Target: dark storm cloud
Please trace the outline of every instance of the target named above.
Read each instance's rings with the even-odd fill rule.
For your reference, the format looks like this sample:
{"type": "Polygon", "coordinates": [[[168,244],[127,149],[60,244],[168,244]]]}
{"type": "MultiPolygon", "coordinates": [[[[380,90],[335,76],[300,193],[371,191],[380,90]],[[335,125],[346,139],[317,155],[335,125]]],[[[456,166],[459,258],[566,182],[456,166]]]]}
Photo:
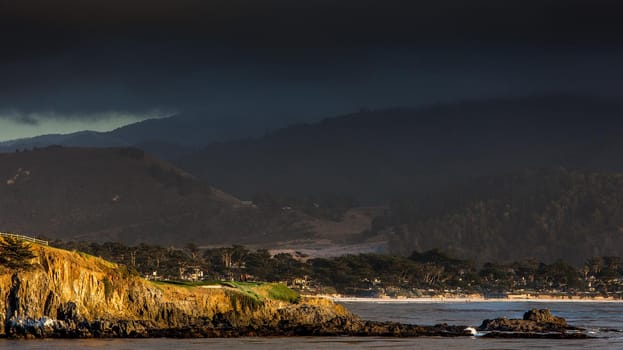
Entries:
{"type": "Polygon", "coordinates": [[[39,124],[39,120],[38,120],[33,116],[34,115],[18,113],[9,111],[7,112],[2,113],[2,117],[9,119],[19,124],[23,124],[33,126],[35,126],[39,124]]]}
{"type": "Polygon", "coordinates": [[[368,103],[372,105],[412,104],[444,99],[486,96],[494,93],[517,94],[568,88],[585,88],[590,92],[618,89],[623,74],[615,62],[621,58],[622,23],[619,19],[621,7],[618,1],[539,0],[479,1],[452,0],[422,1],[386,1],[198,0],[136,0],[132,1],[110,0],[20,0],[3,2],[0,6],[0,109],[15,109],[23,113],[49,112],[76,118],[95,115],[102,111],[142,112],[159,108],[167,110],[201,109],[222,113],[296,113],[321,114],[345,110],[368,103]]]}
{"type": "Polygon", "coordinates": [[[1,17],[6,26],[22,32],[15,37],[18,42],[21,35],[46,41],[63,32],[65,37],[57,37],[48,46],[61,48],[72,45],[72,39],[79,38],[85,40],[93,35],[112,36],[133,36],[157,40],[164,37],[209,40],[230,45],[271,47],[290,47],[367,45],[377,43],[388,43],[408,44],[412,40],[494,39],[499,40],[604,40],[620,38],[620,2],[615,0],[522,0],[471,0],[446,0],[426,1],[374,0],[342,1],[314,0],[302,1],[280,0],[251,1],[233,0],[187,0],[183,1],[145,0],[124,1],[118,0],[71,1],[22,0],[5,2],[1,17]]]}
{"type": "Polygon", "coordinates": [[[39,123],[40,122],[31,116],[26,115],[26,116],[23,115],[18,118],[16,118],[16,120],[18,123],[30,125],[38,125],[39,123]]]}

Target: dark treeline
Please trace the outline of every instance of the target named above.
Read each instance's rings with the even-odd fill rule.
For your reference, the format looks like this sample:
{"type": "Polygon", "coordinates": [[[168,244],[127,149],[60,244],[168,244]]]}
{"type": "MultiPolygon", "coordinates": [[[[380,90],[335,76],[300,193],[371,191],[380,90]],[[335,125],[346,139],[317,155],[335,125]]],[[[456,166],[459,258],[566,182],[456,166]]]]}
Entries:
{"type": "Polygon", "coordinates": [[[438,250],[431,250],[421,253],[415,252],[408,257],[391,255],[371,254],[349,255],[331,258],[310,258],[300,253],[291,254],[283,253],[272,255],[267,249],[252,250],[242,246],[202,249],[191,243],[180,249],[148,245],[128,246],[118,243],[85,243],[56,241],[54,245],[61,248],[81,251],[123,264],[149,278],[172,280],[235,280],[280,281],[306,292],[315,293],[339,293],[348,295],[369,296],[389,295],[416,296],[440,293],[476,293],[491,294],[513,292],[555,293],[605,295],[619,296],[623,289],[623,266],[621,258],[612,256],[588,258],[579,269],[561,260],[548,264],[531,259],[502,264],[488,262],[479,266],[470,261],[453,258],[438,250]]]}

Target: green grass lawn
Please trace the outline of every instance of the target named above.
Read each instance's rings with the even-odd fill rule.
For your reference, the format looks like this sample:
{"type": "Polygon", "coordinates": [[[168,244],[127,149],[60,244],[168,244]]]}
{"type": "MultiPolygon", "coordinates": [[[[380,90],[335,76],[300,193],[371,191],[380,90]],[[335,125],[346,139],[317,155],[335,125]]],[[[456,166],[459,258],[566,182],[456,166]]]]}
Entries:
{"type": "Polygon", "coordinates": [[[283,301],[291,303],[297,303],[300,299],[300,295],[296,292],[285,285],[280,283],[256,282],[243,282],[221,281],[199,281],[195,282],[191,281],[153,281],[151,282],[157,285],[173,285],[183,287],[196,287],[214,285],[219,285],[235,289],[259,303],[263,302],[266,298],[283,301]]]}

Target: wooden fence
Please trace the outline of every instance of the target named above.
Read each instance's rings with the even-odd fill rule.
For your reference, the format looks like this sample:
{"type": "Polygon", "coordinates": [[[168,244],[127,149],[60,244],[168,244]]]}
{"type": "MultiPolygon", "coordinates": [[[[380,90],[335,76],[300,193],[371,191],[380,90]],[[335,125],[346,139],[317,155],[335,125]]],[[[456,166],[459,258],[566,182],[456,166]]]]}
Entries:
{"type": "Polygon", "coordinates": [[[0,232],[0,237],[8,237],[26,241],[42,245],[49,245],[49,241],[42,240],[28,236],[17,234],[0,232]]]}

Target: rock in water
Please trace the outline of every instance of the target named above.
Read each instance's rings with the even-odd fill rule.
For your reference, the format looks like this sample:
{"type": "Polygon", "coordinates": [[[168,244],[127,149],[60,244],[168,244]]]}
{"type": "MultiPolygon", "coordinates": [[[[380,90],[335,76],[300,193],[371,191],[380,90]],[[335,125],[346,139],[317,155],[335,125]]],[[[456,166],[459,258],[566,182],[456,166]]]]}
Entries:
{"type": "Polygon", "coordinates": [[[488,319],[484,320],[478,330],[491,333],[486,334],[487,337],[522,338],[537,338],[576,339],[587,338],[586,334],[577,332],[580,328],[568,325],[564,318],[552,315],[549,309],[537,309],[533,308],[524,314],[523,319],[512,319],[504,318],[488,319]]]}
{"type": "Polygon", "coordinates": [[[532,321],[539,323],[546,323],[551,324],[555,326],[563,328],[567,327],[567,323],[564,318],[552,315],[550,309],[538,309],[534,308],[524,313],[523,320],[532,321]]]}

